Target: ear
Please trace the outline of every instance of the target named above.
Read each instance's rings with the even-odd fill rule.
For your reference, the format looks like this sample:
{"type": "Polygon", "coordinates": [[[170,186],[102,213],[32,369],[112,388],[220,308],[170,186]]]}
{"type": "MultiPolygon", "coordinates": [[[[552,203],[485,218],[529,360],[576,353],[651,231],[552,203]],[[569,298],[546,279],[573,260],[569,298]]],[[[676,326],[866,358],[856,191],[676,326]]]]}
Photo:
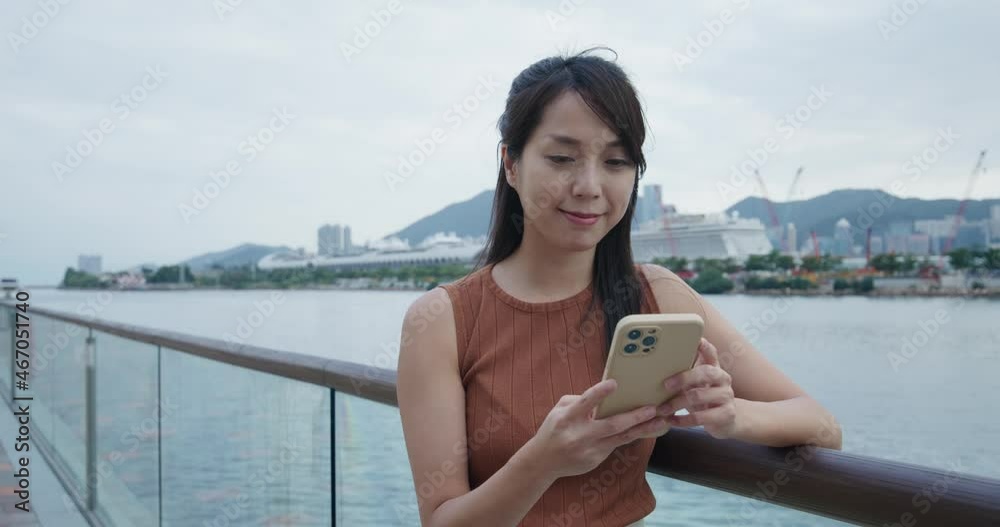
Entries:
{"type": "Polygon", "coordinates": [[[501,156],[507,182],[512,188],[517,189],[517,161],[511,161],[506,144],[502,144],[501,147],[501,156]]]}

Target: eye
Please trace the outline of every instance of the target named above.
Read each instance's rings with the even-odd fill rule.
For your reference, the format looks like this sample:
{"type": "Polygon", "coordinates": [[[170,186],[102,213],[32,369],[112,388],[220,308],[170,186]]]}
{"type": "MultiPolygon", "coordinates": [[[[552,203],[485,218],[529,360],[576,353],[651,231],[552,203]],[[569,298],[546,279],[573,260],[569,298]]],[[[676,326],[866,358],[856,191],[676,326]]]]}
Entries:
{"type": "Polygon", "coordinates": [[[573,158],[567,156],[561,155],[554,155],[550,156],[547,156],[548,159],[557,164],[563,164],[568,163],[573,161],[573,158]]]}

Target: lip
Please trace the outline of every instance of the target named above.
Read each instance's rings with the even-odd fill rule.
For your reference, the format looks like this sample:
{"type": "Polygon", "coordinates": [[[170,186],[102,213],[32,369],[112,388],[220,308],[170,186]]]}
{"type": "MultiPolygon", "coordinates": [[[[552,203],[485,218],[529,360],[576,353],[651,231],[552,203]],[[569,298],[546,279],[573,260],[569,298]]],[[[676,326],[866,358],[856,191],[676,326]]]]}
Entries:
{"type": "Polygon", "coordinates": [[[578,225],[591,225],[595,224],[600,216],[600,214],[584,213],[575,213],[559,209],[562,214],[571,222],[578,225]]]}

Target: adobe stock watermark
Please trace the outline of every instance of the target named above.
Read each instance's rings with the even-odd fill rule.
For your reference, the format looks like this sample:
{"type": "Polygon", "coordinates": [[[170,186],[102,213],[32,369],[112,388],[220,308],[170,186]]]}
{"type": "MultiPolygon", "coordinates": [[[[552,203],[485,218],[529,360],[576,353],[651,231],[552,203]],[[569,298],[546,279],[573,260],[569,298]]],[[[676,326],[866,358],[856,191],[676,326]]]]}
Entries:
{"type": "Polygon", "coordinates": [[[904,0],[902,1],[893,3],[888,20],[883,18],[878,20],[877,25],[883,40],[888,41],[894,33],[898,32],[904,25],[908,23],[911,19],[928,0],[904,0]]]}
{"type": "MultiPolygon", "coordinates": [[[[772,155],[779,151],[782,145],[781,139],[774,135],[768,136],[760,147],[751,148],[746,150],[746,158],[737,166],[730,166],[729,182],[718,181],[716,186],[724,201],[730,200],[733,195],[738,193],[738,189],[744,186],[757,170],[764,166],[772,155]]],[[[779,134],[786,142],[813,117],[815,112],[823,108],[834,94],[823,85],[810,87],[810,93],[804,102],[791,111],[784,114],[775,124],[775,134],[779,134]]]]}
{"type": "Polygon", "coordinates": [[[362,25],[355,27],[353,40],[349,43],[343,41],[340,45],[341,52],[345,60],[350,63],[353,57],[359,54],[373,42],[392,21],[393,17],[401,13],[404,8],[398,0],[389,0],[384,9],[375,10],[370,12],[370,19],[362,25]]]}
{"type": "MultiPolygon", "coordinates": [[[[92,491],[98,491],[115,473],[126,460],[134,458],[140,445],[154,438],[159,438],[158,431],[162,424],[174,416],[179,409],[179,405],[170,403],[168,399],[155,399],[153,403],[156,410],[153,414],[132,425],[118,437],[118,446],[102,456],[97,462],[95,474],[84,483],[92,491]]],[[[75,511],[76,507],[67,495],[63,493],[63,504],[68,510],[75,511]]],[[[114,492],[115,488],[107,491],[114,492]]]]}
{"type": "MultiPolygon", "coordinates": [[[[902,341],[900,350],[887,352],[886,356],[894,372],[898,373],[901,366],[910,362],[939,332],[946,325],[951,321],[950,311],[943,309],[937,309],[932,318],[922,320],[918,323],[919,328],[910,335],[901,337],[902,341]]],[[[957,311],[963,308],[964,300],[951,307],[957,311]]]]}
{"type": "MultiPolygon", "coordinates": [[[[178,204],[178,211],[185,224],[190,224],[191,218],[199,215],[220,195],[221,191],[229,186],[232,177],[241,174],[244,167],[238,159],[230,159],[225,165],[225,170],[209,171],[210,181],[206,182],[200,189],[194,189],[190,204],[185,202],[178,204]]],[[[263,127],[239,143],[237,147],[237,153],[243,155],[243,163],[250,164],[273,143],[278,135],[287,129],[289,124],[296,116],[283,107],[272,109],[272,116],[267,126],[263,127]]]]}
{"type": "Polygon", "coordinates": [[[224,333],[223,338],[229,351],[233,351],[244,345],[257,329],[269,318],[273,315],[277,307],[283,304],[286,300],[285,295],[279,291],[272,291],[268,299],[261,301],[256,299],[253,303],[254,308],[245,316],[237,318],[237,323],[235,331],[235,335],[228,332],[224,333]]]}
{"type": "MultiPolygon", "coordinates": [[[[590,476],[579,488],[580,501],[574,500],[559,513],[551,513],[545,526],[564,527],[574,525],[576,521],[585,514],[586,505],[593,505],[602,499],[608,489],[618,484],[621,477],[637,463],[641,462],[641,458],[629,452],[624,448],[616,448],[600,465],[607,465],[594,476],[590,476]]],[[[633,497],[626,497],[626,499],[636,499],[633,497]]]]}
{"type": "MultiPolygon", "coordinates": [[[[717,16],[703,22],[704,29],[693,36],[689,35],[683,54],[671,48],[670,51],[673,61],[679,72],[683,72],[685,67],[692,64],[725,32],[726,28],[735,22],[738,13],[729,8],[723,8],[717,16]]],[[[732,0],[740,12],[749,8],[750,0],[732,0]]]]}
{"type": "Polygon", "coordinates": [[[274,459],[270,460],[265,467],[251,473],[237,495],[228,502],[222,505],[220,513],[210,520],[203,520],[204,527],[227,527],[231,525],[242,525],[246,522],[237,521],[246,514],[246,510],[256,501],[265,497],[268,488],[276,483],[280,483],[280,477],[288,470],[288,466],[295,462],[301,455],[302,446],[287,439],[282,442],[281,447],[274,459]]]}
{"type": "Polygon", "coordinates": [[[951,127],[937,129],[937,134],[928,146],[902,164],[901,171],[910,179],[900,178],[894,179],[889,186],[892,194],[877,191],[873,200],[864,207],[858,205],[856,209],[858,213],[854,223],[850,223],[850,234],[853,239],[856,235],[864,238],[867,234],[867,229],[875,224],[894,204],[896,200],[895,196],[900,195],[905,192],[909,184],[915,182],[941,158],[944,153],[951,149],[961,136],[953,131],[951,127]]]}
{"type": "MultiPolygon", "coordinates": [[[[77,169],[104,142],[106,138],[116,130],[116,123],[111,117],[104,117],[97,124],[96,128],[88,128],[81,131],[82,139],[74,145],[69,145],[65,147],[66,154],[61,161],[53,161],[51,167],[54,174],[60,182],[64,181],[65,177],[77,169]]],[[[157,90],[169,75],[161,69],[160,65],[146,67],[146,72],[141,81],[114,99],[111,104],[111,111],[119,122],[126,120],[151,93],[157,90]]]]}
{"type": "Polygon", "coordinates": [[[918,524],[919,514],[927,514],[935,504],[951,490],[950,485],[960,478],[962,474],[968,472],[968,467],[964,466],[960,458],[950,463],[947,471],[933,482],[914,493],[911,502],[917,514],[908,510],[902,513],[898,522],[889,524],[883,524],[884,527],[913,527],[918,524]]]}
{"type": "Polygon", "coordinates": [[[586,0],[560,0],[555,11],[548,9],[545,12],[545,16],[551,30],[558,31],[562,28],[558,27],[568,20],[586,0]]]}
{"type": "Polygon", "coordinates": [[[61,13],[63,7],[70,3],[71,0],[38,0],[36,3],[40,8],[29,16],[22,17],[19,32],[8,32],[7,38],[10,45],[15,54],[19,53],[22,48],[40,34],[42,28],[46,27],[53,19],[61,13]]]}
{"type": "MultiPolygon", "coordinates": [[[[568,185],[573,180],[573,172],[569,170],[560,170],[555,177],[547,180],[542,183],[543,192],[537,198],[527,197],[522,197],[522,213],[514,213],[510,219],[514,227],[519,233],[523,233],[525,225],[536,219],[553,204],[557,201],[557,197],[562,195],[564,186],[568,185]]],[[[590,153],[599,154],[604,151],[608,143],[617,139],[617,134],[605,128],[601,130],[600,137],[592,138],[585,147],[590,153]]],[[[624,129],[626,125],[620,124],[618,125],[624,129]]]]}
{"type": "Polygon", "coordinates": [[[401,347],[409,345],[413,338],[427,330],[430,324],[446,313],[447,303],[439,296],[434,296],[426,307],[422,306],[404,319],[399,341],[382,342],[380,350],[366,363],[362,376],[350,379],[354,390],[354,394],[360,396],[362,387],[369,385],[373,379],[381,378],[380,372],[390,371],[398,369],[399,358],[401,347]]]}
{"type": "MultiPolygon", "coordinates": [[[[416,507],[394,504],[394,508],[401,525],[405,523],[415,516],[419,518],[419,508],[422,503],[435,495],[450,477],[458,473],[458,466],[449,459],[445,459],[436,470],[424,472],[420,481],[415,481],[415,488],[417,496],[416,507]]],[[[488,443],[493,434],[508,422],[513,417],[502,408],[491,411],[471,433],[467,433],[465,437],[453,443],[451,453],[455,456],[465,456],[470,459],[474,453],[488,443]]]]}
{"type": "Polygon", "coordinates": [[[731,513],[726,513],[728,525],[743,526],[756,523],[755,518],[761,510],[769,510],[767,506],[779,492],[780,488],[788,484],[791,480],[790,475],[800,471],[805,467],[807,462],[813,459],[819,444],[833,438],[841,427],[834,418],[821,420],[819,430],[803,444],[793,447],[789,447],[784,459],[784,464],[789,468],[776,470],[766,481],[756,481],[756,486],[759,490],[752,494],[753,500],[739,499],[734,496],[729,497],[733,500],[742,501],[738,518],[731,513]]]}
{"type": "Polygon", "coordinates": [[[224,21],[225,17],[233,12],[243,4],[244,0],[214,0],[212,4],[214,10],[220,22],[224,21]]]}
{"type": "MultiPolygon", "coordinates": [[[[77,324],[61,323],[61,330],[45,335],[48,341],[45,345],[36,346],[36,359],[32,365],[32,371],[37,372],[44,371],[53,360],[73,342],[72,338],[86,335],[86,328],[77,324]]],[[[89,297],[76,306],[75,312],[82,317],[93,320],[113,301],[113,295],[107,291],[103,291],[89,297]]],[[[84,353],[88,353],[83,345],[75,349],[74,358],[76,365],[84,365],[88,360],[84,353]]],[[[36,335],[40,340],[44,335],[36,335]]]]}
{"type": "MultiPolygon", "coordinates": [[[[747,342],[752,346],[760,339],[762,335],[777,324],[781,317],[785,313],[799,301],[799,297],[776,297],[769,306],[760,311],[758,315],[751,316],[750,320],[740,325],[739,330],[745,337],[747,342]]],[[[731,372],[735,361],[747,351],[741,340],[736,340],[725,348],[717,346],[720,367],[731,372]]]]}
{"type": "Polygon", "coordinates": [[[478,77],[478,83],[471,93],[445,111],[442,116],[445,123],[450,123],[450,129],[435,127],[425,136],[414,141],[414,148],[404,156],[399,156],[396,170],[392,172],[386,172],[383,178],[390,191],[394,191],[396,187],[404,182],[413,175],[416,169],[423,165],[438,148],[448,140],[450,133],[458,129],[497,89],[500,85],[492,75],[478,77]]]}

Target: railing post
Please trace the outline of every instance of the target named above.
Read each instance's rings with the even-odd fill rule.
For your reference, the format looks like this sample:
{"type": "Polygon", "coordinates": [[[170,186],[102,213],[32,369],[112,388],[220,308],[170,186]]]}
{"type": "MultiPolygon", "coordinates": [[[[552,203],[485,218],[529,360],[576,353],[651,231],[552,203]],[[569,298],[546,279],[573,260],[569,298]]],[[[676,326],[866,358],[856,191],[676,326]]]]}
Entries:
{"type": "Polygon", "coordinates": [[[86,460],[86,471],[87,505],[88,511],[95,511],[97,504],[97,460],[96,413],[96,339],[93,335],[93,330],[88,327],[88,335],[86,339],[85,394],[85,398],[86,460]]]}
{"type": "Polygon", "coordinates": [[[336,509],[337,496],[336,459],[337,450],[336,445],[336,390],[330,387],[329,391],[330,397],[330,431],[331,437],[330,446],[331,450],[330,455],[330,462],[331,476],[330,480],[331,486],[331,525],[336,526],[337,522],[336,509]]]}
{"type": "Polygon", "coordinates": [[[161,346],[156,346],[157,366],[156,376],[157,390],[157,462],[158,484],[158,499],[157,503],[158,513],[158,525],[162,527],[163,521],[163,476],[162,455],[163,447],[162,422],[163,418],[162,413],[163,404],[162,395],[162,350],[161,346]]]}
{"type": "MultiPolygon", "coordinates": [[[[15,395],[15,374],[16,370],[15,366],[17,354],[16,341],[16,315],[13,309],[2,308],[6,315],[9,314],[9,324],[11,336],[10,339],[10,353],[11,355],[9,363],[10,375],[10,384],[9,388],[8,401],[13,402],[15,395]]],[[[29,342],[33,339],[29,333],[29,342]]]]}

